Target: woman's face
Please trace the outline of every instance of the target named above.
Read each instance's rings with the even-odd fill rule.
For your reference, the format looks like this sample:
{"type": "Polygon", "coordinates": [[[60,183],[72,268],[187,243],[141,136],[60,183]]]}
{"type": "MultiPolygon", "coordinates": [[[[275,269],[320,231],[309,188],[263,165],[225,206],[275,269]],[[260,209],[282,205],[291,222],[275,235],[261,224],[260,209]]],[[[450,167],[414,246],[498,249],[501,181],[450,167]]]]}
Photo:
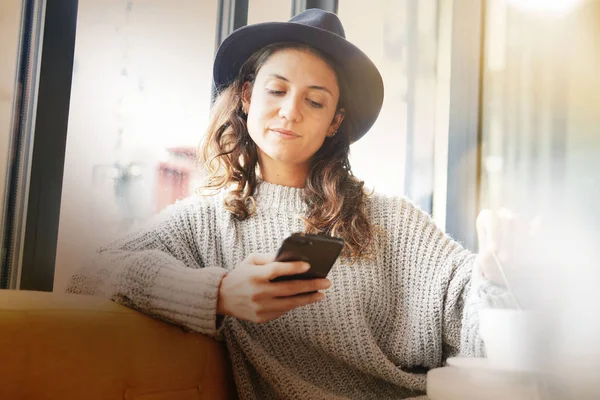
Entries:
{"type": "Polygon", "coordinates": [[[322,59],[308,50],[296,49],[283,49],[270,56],[258,72],[253,86],[248,83],[244,85],[243,106],[248,115],[247,125],[250,136],[256,144],[262,161],[267,157],[276,162],[291,165],[305,166],[322,145],[327,136],[333,135],[342,121],[344,115],[336,113],[339,96],[339,89],[334,70],[322,59]]]}

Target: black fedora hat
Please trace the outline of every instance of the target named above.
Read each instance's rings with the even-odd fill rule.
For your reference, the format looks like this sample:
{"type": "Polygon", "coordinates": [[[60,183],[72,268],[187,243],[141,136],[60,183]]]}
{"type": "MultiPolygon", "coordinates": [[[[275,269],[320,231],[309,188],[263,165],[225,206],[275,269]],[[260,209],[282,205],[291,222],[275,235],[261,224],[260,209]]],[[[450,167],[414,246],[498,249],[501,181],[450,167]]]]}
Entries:
{"type": "Polygon", "coordinates": [[[334,60],[342,70],[348,81],[349,95],[357,105],[353,116],[356,121],[356,132],[350,141],[354,142],[361,138],[371,127],[377,119],[382,105],[384,92],[382,79],[378,70],[371,60],[357,47],[345,39],[345,31],[336,14],[318,9],[309,9],[295,16],[288,22],[271,22],[249,25],[238,29],[228,36],[219,47],[214,61],[213,74],[215,87],[219,90],[232,83],[237,76],[242,65],[253,53],[268,45],[279,42],[297,42],[306,44],[326,54],[334,60]]]}

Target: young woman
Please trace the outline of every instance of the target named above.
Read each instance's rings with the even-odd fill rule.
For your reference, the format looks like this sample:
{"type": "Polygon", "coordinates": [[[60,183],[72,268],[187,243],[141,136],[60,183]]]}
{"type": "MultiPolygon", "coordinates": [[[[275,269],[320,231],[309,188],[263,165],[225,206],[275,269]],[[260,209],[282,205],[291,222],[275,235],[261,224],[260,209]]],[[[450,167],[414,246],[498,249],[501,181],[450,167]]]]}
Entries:
{"type": "Polygon", "coordinates": [[[71,279],[69,292],[102,295],[156,317],[226,341],[232,362],[238,391],[241,399],[306,398],[404,399],[425,394],[425,371],[442,365],[449,355],[481,355],[477,310],[483,302],[504,296],[504,290],[488,281],[474,265],[475,257],[438,229],[428,216],[405,199],[366,194],[362,182],[352,174],[348,158],[349,146],[367,132],[377,118],[383,99],[383,82],[375,66],[359,49],[345,40],[342,25],[334,14],[310,9],[286,23],[255,24],[236,31],[222,43],[215,60],[214,79],[219,91],[201,153],[209,178],[203,192],[169,208],[151,224],[99,250],[94,260],[71,279]],[[309,266],[301,262],[275,263],[273,255],[286,237],[297,231],[337,236],[345,239],[346,247],[327,278],[307,281],[271,282],[272,278],[304,272],[309,266]]]}

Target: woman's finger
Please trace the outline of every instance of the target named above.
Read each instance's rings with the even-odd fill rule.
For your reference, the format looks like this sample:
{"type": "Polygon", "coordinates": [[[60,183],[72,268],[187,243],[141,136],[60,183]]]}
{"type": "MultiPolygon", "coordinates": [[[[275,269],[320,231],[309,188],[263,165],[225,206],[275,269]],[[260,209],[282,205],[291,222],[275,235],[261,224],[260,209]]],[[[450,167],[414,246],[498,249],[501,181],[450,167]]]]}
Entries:
{"type": "Polygon", "coordinates": [[[275,257],[275,254],[271,254],[253,253],[248,256],[247,259],[251,264],[256,265],[265,265],[270,263],[274,261],[275,257]]]}
{"type": "Polygon", "coordinates": [[[318,279],[300,280],[281,282],[274,282],[269,284],[269,293],[274,297],[283,297],[294,296],[303,293],[313,292],[326,289],[330,287],[330,280],[326,279],[318,279]]]}
{"type": "Polygon", "coordinates": [[[298,307],[314,303],[322,300],[326,296],[320,292],[315,293],[304,294],[293,296],[287,297],[275,298],[265,307],[265,311],[272,312],[286,312],[298,307]]]}
{"type": "Polygon", "coordinates": [[[307,262],[298,261],[296,262],[274,262],[264,266],[264,268],[261,272],[260,276],[265,280],[269,280],[269,281],[281,276],[294,275],[303,273],[309,270],[310,266],[307,262]]]}

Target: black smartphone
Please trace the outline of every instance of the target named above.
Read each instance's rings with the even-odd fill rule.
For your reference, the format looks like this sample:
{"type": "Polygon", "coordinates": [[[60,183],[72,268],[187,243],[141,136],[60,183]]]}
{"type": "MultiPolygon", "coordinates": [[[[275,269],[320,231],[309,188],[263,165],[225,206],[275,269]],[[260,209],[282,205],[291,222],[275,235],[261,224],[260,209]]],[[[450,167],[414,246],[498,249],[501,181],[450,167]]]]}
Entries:
{"type": "Polygon", "coordinates": [[[341,252],[345,243],[343,239],[331,236],[296,233],[285,239],[278,252],[275,260],[280,262],[297,261],[304,261],[309,263],[311,267],[307,272],[301,274],[281,276],[272,280],[273,282],[306,279],[325,278],[328,274],[341,252]]]}

